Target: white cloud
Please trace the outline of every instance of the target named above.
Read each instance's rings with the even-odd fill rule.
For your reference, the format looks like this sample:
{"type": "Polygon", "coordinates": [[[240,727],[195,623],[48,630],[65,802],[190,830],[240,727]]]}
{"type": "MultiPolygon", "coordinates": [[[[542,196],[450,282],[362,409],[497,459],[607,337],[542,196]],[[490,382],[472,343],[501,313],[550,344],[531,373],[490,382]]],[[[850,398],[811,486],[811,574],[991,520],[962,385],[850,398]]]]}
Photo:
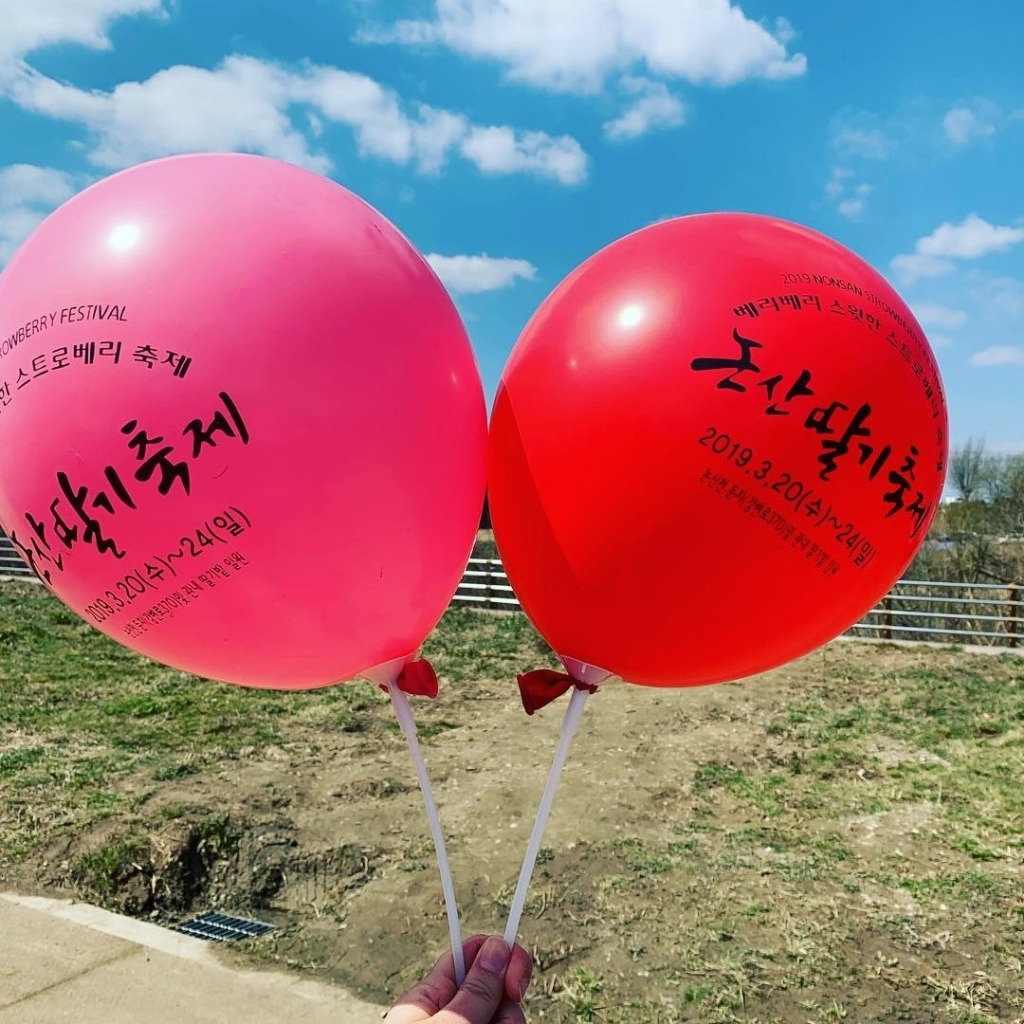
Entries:
{"type": "Polygon", "coordinates": [[[88,158],[98,166],[111,170],[172,153],[209,150],[241,150],[261,153],[325,172],[331,164],[324,155],[311,153],[305,136],[292,125],[288,109],[309,82],[274,65],[250,58],[228,57],[216,71],[181,65],[163,69],[144,82],[123,82],[109,92],[83,90],[27,70],[10,88],[10,97],[24,109],[56,119],[80,123],[89,130],[95,141],[88,158]]]}
{"type": "Polygon", "coordinates": [[[1024,229],[1006,226],[994,226],[972,212],[959,224],[943,223],[930,235],[918,241],[916,251],[923,255],[944,258],[975,259],[994,252],[1002,252],[1024,239],[1024,229]]]}
{"type": "Polygon", "coordinates": [[[858,182],[859,173],[849,165],[868,160],[885,160],[889,156],[891,144],[887,136],[877,125],[877,117],[867,112],[852,112],[846,111],[834,118],[830,128],[830,145],[835,157],[843,162],[833,166],[824,190],[826,199],[839,215],[849,220],[858,220],[866,210],[872,186],[862,181],[858,182]]]}
{"type": "Polygon", "coordinates": [[[965,145],[975,138],[981,138],[993,135],[995,131],[995,126],[981,117],[972,109],[965,107],[959,107],[949,110],[943,120],[943,129],[948,139],[956,145],[965,145]]]}
{"type": "Polygon", "coordinates": [[[853,171],[845,168],[834,167],[831,176],[825,187],[825,192],[827,197],[834,200],[840,198],[846,189],[846,181],[853,176],[853,171]]]}
{"type": "Polygon", "coordinates": [[[779,16],[775,20],[775,30],[773,34],[778,41],[784,45],[788,45],[792,41],[797,38],[798,34],[790,22],[784,17],[779,16]]]}
{"type": "Polygon", "coordinates": [[[74,194],[76,186],[72,178],[62,171],[25,164],[16,164],[0,169],[0,267],[4,264],[47,214],[74,194]]]}
{"type": "Polygon", "coordinates": [[[564,184],[578,184],[587,177],[587,157],[580,144],[570,136],[552,137],[542,132],[518,132],[508,127],[472,127],[460,144],[460,152],[484,173],[503,174],[525,171],[552,178],[564,184]]]}
{"type": "MultiPolygon", "coordinates": [[[[438,172],[455,145],[470,129],[468,121],[461,115],[419,104],[413,117],[406,114],[397,95],[367,76],[335,68],[309,67],[302,75],[288,74],[289,94],[285,101],[308,102],[328,120],[346,125],[354,131],[360,153],[404,164],[414,160],[422,172],[438,172]]],[[[243,58],[253,64],[266,66],[250,58],[243,58]]]]}
{"type": "Polygon", "coordinates": [[[940,333],[932,333],[930,330],[927,335],[927,339],[933,348],[947,348],[955,345],[955,340],[947,335],[940,333]]]}
{"type": "Polygon", "coordinates": [[[861,184],[856,187],[854,196],[843,200],[839,204],[837,208],[839,213],[849,219],[857,219],[861,214],[865,208],[867,201],[867,197],[871,191],[871,186],[865,184],[861,184]]]}
{"type": "Polygon", "coordinates": [[[910,284],[920,279],[942,276],[952,273],[956,268],[952,261],[915,253],[913,254],[901,254],[894,257],[890,264],[891,269],[904,284],[910,284]]]}
{"type": "Polygon", "coordinates": [[[325,172],[332,166],[325,153],[312,149],[305,130],[319,137],[327,120],[351,128],[361,154],[401,164],[414,164],[422,173],[437,173],[452,155],[459,154],[487,173],[529,173],[571,185],[586,178],[587,158],[579,143],[569,136],[553,137],[541,132],[525,132],[506,126],[477,127],[459,114],[415,103],[404,107],[399,96],[367,76],[335,68],[310,65],[295,70],[251,57],[228,56],[216,70],[180,65],[160,71],[144,82],[124,82],[109,92],[83,90],[23,68],[6,92],[25,110],[82,124],[94,138],[88,158],[99,167],[114,169],[172,153],[218,150],[257,152],[325,172]]]}
{"type": "Polygon", "coordinates": [[[914,313],[919,322],[926,327],[933,327],[943,330],[957,330],[967,322],[967,315],[964,311],[930,303],[920,303],[913,306],[914,313]]]}
{"type": "Polygon", "coordinates": [[[955,106],[942,120],[942,128],[952,145],[967,145],[972,139],[988,137],[995,134],[996,123],[1001,121],[997,105],[985,99],[978,99],[969,105],[965,104],[955,106]]]}
{"type": "Polygon", "coordinates": [[[834,167],[825,186],[825,197],[835,204],[838,213],[850,220],[858,219],[866,207],[868,197],[872,190],[871,186],[865,183],[853,185],[854,172],[848,168],[834,167]]]}
{"type": "Polygon", "coordinates": [[[983,368],[1004,365],[1024,365],[1024,347],[1020,346],[998,345],[986,348],[971,356],[969,361],[972,366],[983,368]]]}
{"type": "Polygon", "coordinates": [[[621,83],[623,90],[638,97],[631,106],[619,117],[604,124],[605,137],[611,141],[626,141],[636,139],[654,129],[676,127],[682,125],[685,119],[685,108],[681,101],[669,91],[665,84],[640,77],[625,77],[621,83]]]}
{"type": "Polygon", "coordinates": [[[433,20],[402,20],[389,29],[363,31],[362,41],[446,46],[458,53],[504,65],[513,80],[564,92],[597,93],[608,76],[641,72],[658,77],[727,86],[750,78],[787,79],[806,72],[806,56],[786,51],[794,30],[782,19],[776,22],[774,31],[749,18],[728,0],[560,0],[436,0],[433,20]]]}
{"type": "Polygon", "coordinates": [[[890,266],[903,282],[909,284],[921,278],[941,276],[955,270],[955,259],[977,259],[992,253],[1003,252],[1024,239],[1024,228],[992,225],[972,212],[959,224],[944,222],[929,235],[917,240],[914,254],[900,254],[892,260],[890,266]]]}
{"type": "Polygon", "coordinates": [[[9,205],[41,205],[51,209],[71,196],[74,191],[71,177],[63,171],[26,164],[15,164],[0,169],[0,202],[9,205]]]}
{"type": "Polygon", "coordinates": [[[873,160],[886,160],[890,154],[893,145],[884,132],[878,128],[866,126],[860,123],[864,118],[858,118],[856,123],[840,124],[835,128],[832,139],[832,143],[836,150],[847,156],[873,160]]]}
{"type": "Polygon", "coordinates": [[[0,0],[0,69],[10,66],[11,62],[41,48],[58,44],[72,43],[98,50],[110,49],[108,30],[111,23],[119,17],[143,14],[160,14],[163,10],[163,0],[0,0]]]}
{"type": "Polygon", "coordinates": [[[485,254],[447,256],[429,253],[426,258],[446,287],[454,293],[479,293],[503,289],[513,284],[517,279],[534,280],[536,276],[536,268],[528,261],[521,259],[491,257],[485,254]]]}
{"type": "Polygon", "coordinates": [[[865,207],[865,200],[860,198],[852,198],[841,201],[836,208],[840,214],[848,219],[855,220],[860,216],[865,207]]]}

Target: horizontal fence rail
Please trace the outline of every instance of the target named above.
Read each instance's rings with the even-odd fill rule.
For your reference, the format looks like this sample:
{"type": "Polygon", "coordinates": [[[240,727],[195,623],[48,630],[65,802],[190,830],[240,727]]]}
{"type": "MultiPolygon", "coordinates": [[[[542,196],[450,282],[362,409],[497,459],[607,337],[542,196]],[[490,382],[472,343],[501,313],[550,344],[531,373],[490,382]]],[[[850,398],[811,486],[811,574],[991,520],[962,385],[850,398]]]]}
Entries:
{"type": "MultiPolygon", "coordinates": [[[[975,584],[900,580],[880,604],[848,630],[848,634],[874,639],[924,641],[1024,648],[1024,585],[975,584]]],[[[454,599],[459,604],[506,611],[521,609],[499,559],[471,559],[454,599]]]]}
{"type": "Polygon", "coordinates": [[[1024,647],[1024,586],[1017,584],[956,583],[900,580],[880,603],[849,631],[854,634],[879,639],[926,640],[955,643],[970,643],[989,646],[1024,647]]]}
{"type": "MultiPolygon", "coordinates": [[[[1016,648],[1024,648],[1024,586],[1018,583],[1008,585],[900,580],[874,609],[848,630],[848,634],[872,639],[924,641],[1016,648]]],[[[469,562],[452,604],[501,611],[520,611],[521,607],[510,585],[500,560],[473,558],[469,562]]],[[[0,535],[0,576],[36,580],[7,537],[0,535]]]]}
{"type": "Polygon", "coordinates": [[[35,579],[34,575],[19,555],[8,537],[0,532],[0,577],[9,577],[35,579]]]}
{"type": "Polygon", "coordinates": [[[521,606],[510,585],[500,560],[471,558],[454,598],[454,602],[487,608],[520,611],[521,606]]]}

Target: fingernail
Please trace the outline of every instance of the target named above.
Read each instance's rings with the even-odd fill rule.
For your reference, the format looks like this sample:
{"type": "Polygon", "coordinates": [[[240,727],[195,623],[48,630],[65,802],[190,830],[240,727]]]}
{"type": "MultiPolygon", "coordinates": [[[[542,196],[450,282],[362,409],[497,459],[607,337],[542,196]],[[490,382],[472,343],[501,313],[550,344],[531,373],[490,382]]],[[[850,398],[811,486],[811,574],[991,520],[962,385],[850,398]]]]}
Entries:
{"type": "Polygon", "coordinates": [[[500,973],[506,966],[510,956],[509,948],[502,938],[494,936],[487,939],[478,956],[478,961],[482,969],[491,973],[500,973]]]}

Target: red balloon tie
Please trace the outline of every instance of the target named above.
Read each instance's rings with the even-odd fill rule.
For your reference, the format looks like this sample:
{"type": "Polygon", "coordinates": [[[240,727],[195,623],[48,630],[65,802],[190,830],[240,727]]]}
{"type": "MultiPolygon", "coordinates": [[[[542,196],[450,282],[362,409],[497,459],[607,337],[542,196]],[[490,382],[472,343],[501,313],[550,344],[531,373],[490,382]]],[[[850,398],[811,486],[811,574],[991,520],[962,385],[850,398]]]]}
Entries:
{"type": "Polygon", "coordinates": [[[439,688],[437,675],[432,665],[425,658],[408,663],[404,666],[396,681],[398,686],[404,693],[414,696],[421,696],[433,699],[437,697],[439,688]]]}
{"type": "Polygon", "coordinates": [[[532,715],[567,692],[574,687],[592,693],[597,692],[597,686],[584,683],[565,673],[547,669],[533,671],[517,676],[522,702],[527,715],[532,715]]]}

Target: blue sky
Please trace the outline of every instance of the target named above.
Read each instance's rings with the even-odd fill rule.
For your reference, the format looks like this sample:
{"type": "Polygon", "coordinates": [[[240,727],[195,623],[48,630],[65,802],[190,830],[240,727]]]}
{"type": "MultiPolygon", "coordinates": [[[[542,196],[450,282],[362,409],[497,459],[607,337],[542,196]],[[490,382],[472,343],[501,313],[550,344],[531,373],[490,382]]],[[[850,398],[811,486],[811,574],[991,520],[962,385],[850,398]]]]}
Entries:
{"type": "Polygon", "coordinates": [[[952,442],[982,436],[993,451],[1024,451],[1024,6],[1015,0],[923,5],[865,0],[855,5],[783,0],[303,0],[0,0],[0,265],[45,213],[94,179],[142,160],[187,150],[245,150],[291,160],[332,176],[379,208],[426,254],[453,293],[474,342],[489,398],[526,319],[561,278],[603,244],[663,217],[723,209],[770,213],[810,225],[851,247],[885,274],[915,310],[936,350],[950,400],[952,442]]]}

